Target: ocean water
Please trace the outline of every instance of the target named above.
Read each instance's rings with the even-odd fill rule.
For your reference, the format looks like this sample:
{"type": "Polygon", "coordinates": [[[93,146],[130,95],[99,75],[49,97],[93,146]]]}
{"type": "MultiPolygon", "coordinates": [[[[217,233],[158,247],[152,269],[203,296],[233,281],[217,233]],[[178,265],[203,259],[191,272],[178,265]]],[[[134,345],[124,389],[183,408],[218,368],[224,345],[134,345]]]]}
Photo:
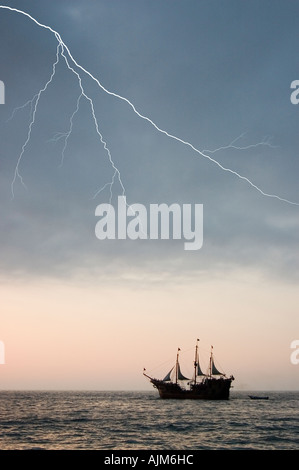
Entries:
{"type": "Polygon", "coordinates": [[[230,401],[176,400],[161,400],[155,390],[151,392],[38,392],[0,391],[0,450],[26,450],[31,449],[60,450],[148,450],[153,451],[164,450],[216,450],[220,449],[235,450],[295,450],[299,449],[299,392],[267,392],[269,400],[250,400],[247,392],[232,391],[230,401]]]}

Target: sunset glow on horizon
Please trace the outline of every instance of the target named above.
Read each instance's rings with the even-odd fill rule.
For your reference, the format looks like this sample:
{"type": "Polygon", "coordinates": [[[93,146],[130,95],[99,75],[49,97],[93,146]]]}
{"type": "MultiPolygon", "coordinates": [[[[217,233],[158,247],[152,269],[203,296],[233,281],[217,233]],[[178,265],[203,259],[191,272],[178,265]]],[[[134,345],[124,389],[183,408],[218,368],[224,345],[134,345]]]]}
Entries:
{"type": "Polygon", "coordinates": [[[192,364],[196,337],[200,337],[200,347],[206,354],[212,344],[215,356],[226,373],[234,375],[236,379],[234,385],[235,389],[296,389],[298,385],[298,375],[296,367],[290,363],[290,344],[294,336],[298,298],[297,286],[281,288],[278,284],[273,292],[273,285],[253,280],[245,281],[244,277],[237,276],[231,278],[206,281],[202,280],[173,285],[162,282],[147,288],[139,286],[137,282],[117,286],[61,282],[47,280],[1,286],[3,339],[6,350],[6,364],[0,370],[2,378],[2,388],[9,389],[147,390],[151,388],[142,375],[143,367],[162,375],[175,359],[176,348],[180,347],[182,351],[182,367],[192,368],[192,364]],[[287,323],[281,321],[281,313],[285,308],[283,300],[286,296],[289,300],[287,314],[291,320],[287,323]],[[188,363],[185,357],[185,350],[189,350],[188,363]]]}

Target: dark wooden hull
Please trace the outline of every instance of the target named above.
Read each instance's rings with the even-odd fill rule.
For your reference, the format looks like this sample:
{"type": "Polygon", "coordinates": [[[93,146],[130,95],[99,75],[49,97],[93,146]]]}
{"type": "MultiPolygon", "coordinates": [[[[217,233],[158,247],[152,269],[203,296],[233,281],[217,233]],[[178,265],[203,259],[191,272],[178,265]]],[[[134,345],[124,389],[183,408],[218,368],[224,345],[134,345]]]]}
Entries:
{"type": "Polygon", "coordinates": [[[178,384],[170,382],[164,382],[164,381],[151,378],[151,382],[158,391],[161,398],[164,399],[192,399],[215,400],[228,400],[229,398],[230,389],[233,378],[207,378],[197,384],[191,384],[189,389],[184,389],[178,384]]]}

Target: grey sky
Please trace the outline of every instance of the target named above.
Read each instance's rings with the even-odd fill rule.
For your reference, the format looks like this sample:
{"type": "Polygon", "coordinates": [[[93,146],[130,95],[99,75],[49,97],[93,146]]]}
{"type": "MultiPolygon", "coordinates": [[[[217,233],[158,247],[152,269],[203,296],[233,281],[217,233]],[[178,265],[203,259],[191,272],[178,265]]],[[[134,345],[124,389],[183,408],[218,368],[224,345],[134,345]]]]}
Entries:
{"type": "MultiPolygon", "coordinates": [[[[202,203],[204,207],[204,246],[200,251],[188,253],[183,250],[183,242],[149,241],[98,241],[94,235],[96,205],[110,200],[108,189],[93,199],[94,194],[113,176],[106,153],[96,134],[88,102],[81,98],[62,166],[63,138],[55,142],[55,134],[68,131],[80,92],[77,80],[60,59],[54,80],[41,97],[31,138],[20,164],[20,170],[27,189],[17,180],[14,188],[15,196],[11,201],[11,185],[17,160],[27,135],[30,118],[30,105],[16,112],[13,118],[7,122],[15,108],[24,104],[43,88],[51,75],[57,44],[55,37],[23,16],[13,12],[0,10],[1,53],[1,78],[6,86],[6,104],[1,106],[0,194],[1,200],[1,275],[40,276],[68,276],[79,270],[114,276],[130,269],[168,272],[179,277],[196,271],[209,273],[251,266],[294,282],[298,275],[298,241],[299,207],[263,196],[246,182],[222,170],[187,147],[166,137],[138,117],[127,104],[101,91],[92,80],[82,74],[84,89],[93,100],[101,133],[121,174],[129,203],[202,203]]],[[[204,151],[226,146],[242,135],[233,145],[243,147],[261,144],[244,150],[228,148],[210,155],[222,164],[248,178],[265,192],[298,202],[298,107],[290,103],[290,85],[299,75],[295,46],[298,41],[298,25],[299,3],[294,1],[131,1],[32,1],[1,2],[24,10],[59,33],[78,63],[91,73],[108,89],[129,99],[143,115],[148,116],[161,128],[204,151]]],[[[120,185],[114,184],[114,202],[121,191],[120,185]]]]}

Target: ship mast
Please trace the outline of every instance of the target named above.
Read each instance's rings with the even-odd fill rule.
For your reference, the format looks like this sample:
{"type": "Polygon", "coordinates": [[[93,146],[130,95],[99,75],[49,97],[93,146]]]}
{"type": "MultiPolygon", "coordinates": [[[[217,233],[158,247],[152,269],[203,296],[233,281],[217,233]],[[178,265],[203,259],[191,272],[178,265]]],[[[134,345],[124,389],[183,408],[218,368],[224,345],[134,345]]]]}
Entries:
{"type": "Polygon", "coordinates": [[[197,371],[198,359],[198,345],[199,339],[197,339],[195,351],[194,368],[194,384],[196,384],[197,371]]]}
{"type": "Polygon", "coordinates": [[[177,356],[176,361],[176,368],[175,381],[176,385],[178,381],[178,371],[179,363],[178,358],[179,360],[179,354],[180,348],[178,348],[177,356]]]}
{"type": "Polygon", "coordinates": [[[212,378],[212,363],[213,359],[212,358],[212,354],[213,346],[211,346],[210,362],[210,368],[209,377],[212,378]]]}

